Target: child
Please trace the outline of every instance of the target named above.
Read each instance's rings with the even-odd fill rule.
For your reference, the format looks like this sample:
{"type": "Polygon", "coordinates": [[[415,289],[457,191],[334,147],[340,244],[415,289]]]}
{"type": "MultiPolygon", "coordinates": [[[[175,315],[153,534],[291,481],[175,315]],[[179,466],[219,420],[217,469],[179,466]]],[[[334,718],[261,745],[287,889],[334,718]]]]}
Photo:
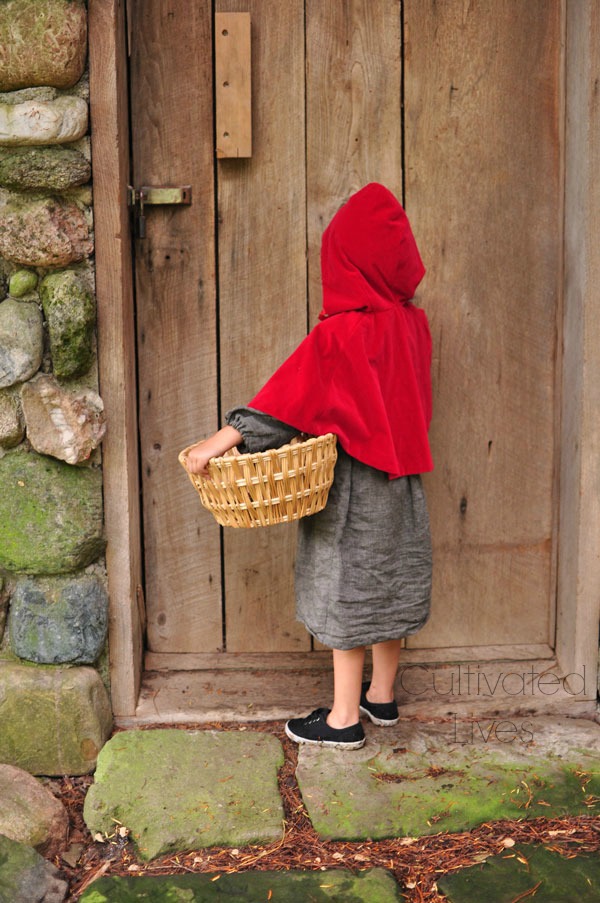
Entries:
{"type": "Polygon", "coordinates": [[[251,452],[281,445],[300,433],[317,435],[332,431],[339,439],[334,481],[325,510],[300,521],[296,573],[297,616],[318,640],[333,649],[334,705],[287,722],[286,733],[294,741],[356,750],[365,744],[359,712],[383,727],[399,721],[394,689],[402,639],[422,628],[429,614],[431,582],[431,553],[428,517],[420,474],[432,469],[427,433],[431,414],[431,340],[426,315],[410,302],[425,272],[406,214],[394,196],[380,184],[372,183],[356,193],[339,209],[323,236],[321,254],[323,305],[319,323],[248,405],[228,411],[225,428],[189,451],[188,470],[207,475],[208,460],[236,446],[251,452]],[[372,645],[373,666],[371,682],[362,683],[365,645],[372,645]]]}

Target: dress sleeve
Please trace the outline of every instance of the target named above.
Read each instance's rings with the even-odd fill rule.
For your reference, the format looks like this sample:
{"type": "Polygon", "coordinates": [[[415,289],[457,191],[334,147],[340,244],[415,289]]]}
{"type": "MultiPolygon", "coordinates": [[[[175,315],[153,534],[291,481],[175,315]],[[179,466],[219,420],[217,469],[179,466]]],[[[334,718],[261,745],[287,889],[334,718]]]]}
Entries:
{"type": "Polygon", "coordinates": [[[225,422],[236,429],[242,434],[244,441],[239,450],[243,453],[251,453],[264,451],[271,448],[277,448],[290,442],[294,437],[299,435],[298,430],[268,415],[249,407],[241,406],[232,409],[225,414],[225,422]]]}

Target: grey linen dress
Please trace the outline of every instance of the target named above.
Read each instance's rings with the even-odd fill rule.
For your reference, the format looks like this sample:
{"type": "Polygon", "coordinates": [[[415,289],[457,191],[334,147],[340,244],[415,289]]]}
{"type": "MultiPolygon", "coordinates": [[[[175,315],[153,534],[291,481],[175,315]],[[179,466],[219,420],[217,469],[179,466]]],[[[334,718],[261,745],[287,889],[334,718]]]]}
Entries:
{"type": "MultiPolygon", "coordinates": [[[[324,645],[341,650],[403,637],[417,632],[426,622],[430,608],[432,562],[428,515],[421,477],[414,474],[389,481],[387,474],[361,463],[344,452],[339,444],[334,480],[325,510],[300,520],[295,580],[298,619],[324,645]]],[[[298,434],[297,430],[267,415],[247,407],[236,407],[226,414],[226,422],[238,430],[245,440],[241,451],[254,452],[282,445],[298,434]]]]}

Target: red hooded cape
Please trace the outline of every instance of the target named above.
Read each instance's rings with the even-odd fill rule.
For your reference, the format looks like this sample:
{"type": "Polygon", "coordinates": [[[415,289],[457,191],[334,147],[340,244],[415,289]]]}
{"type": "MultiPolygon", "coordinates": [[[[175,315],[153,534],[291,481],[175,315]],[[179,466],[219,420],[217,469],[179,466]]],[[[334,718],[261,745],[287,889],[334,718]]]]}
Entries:
{"type": "Polygon", "coordinates": [[[319,323],[248,404],[310,435],[334,432],[345,451],[359,461],[388,473],[390,478],[429,471],[433,467],[427,435],[431,414],[431,337],[425,313],[409,302],[425,272],[407,216],[395,197],[382,185],[371,183],[356,193],[336,214],[323,235],[321,253],[323,305],[319,323]]]}

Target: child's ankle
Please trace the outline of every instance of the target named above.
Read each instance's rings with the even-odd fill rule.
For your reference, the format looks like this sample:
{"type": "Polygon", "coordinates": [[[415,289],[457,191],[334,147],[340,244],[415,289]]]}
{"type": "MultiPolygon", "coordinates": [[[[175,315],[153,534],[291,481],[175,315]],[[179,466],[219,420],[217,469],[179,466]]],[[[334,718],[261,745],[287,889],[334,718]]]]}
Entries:
{"type": "Polygon", "coordinates": [[[343,729],[357,724],[359,720],[359,712],[357,707],[356,712],[349,711],[347,712],[337,712],[332,709],[326,719],[329,726],[335,729],[343,729]]]}
{"type": "Polygon", "coordinates": [[[377,704],[383,704],[392,702],[395,698],[394,689],[387,686],[378,685],[372,681],[366,693],[367,701],[377,704]]]}

